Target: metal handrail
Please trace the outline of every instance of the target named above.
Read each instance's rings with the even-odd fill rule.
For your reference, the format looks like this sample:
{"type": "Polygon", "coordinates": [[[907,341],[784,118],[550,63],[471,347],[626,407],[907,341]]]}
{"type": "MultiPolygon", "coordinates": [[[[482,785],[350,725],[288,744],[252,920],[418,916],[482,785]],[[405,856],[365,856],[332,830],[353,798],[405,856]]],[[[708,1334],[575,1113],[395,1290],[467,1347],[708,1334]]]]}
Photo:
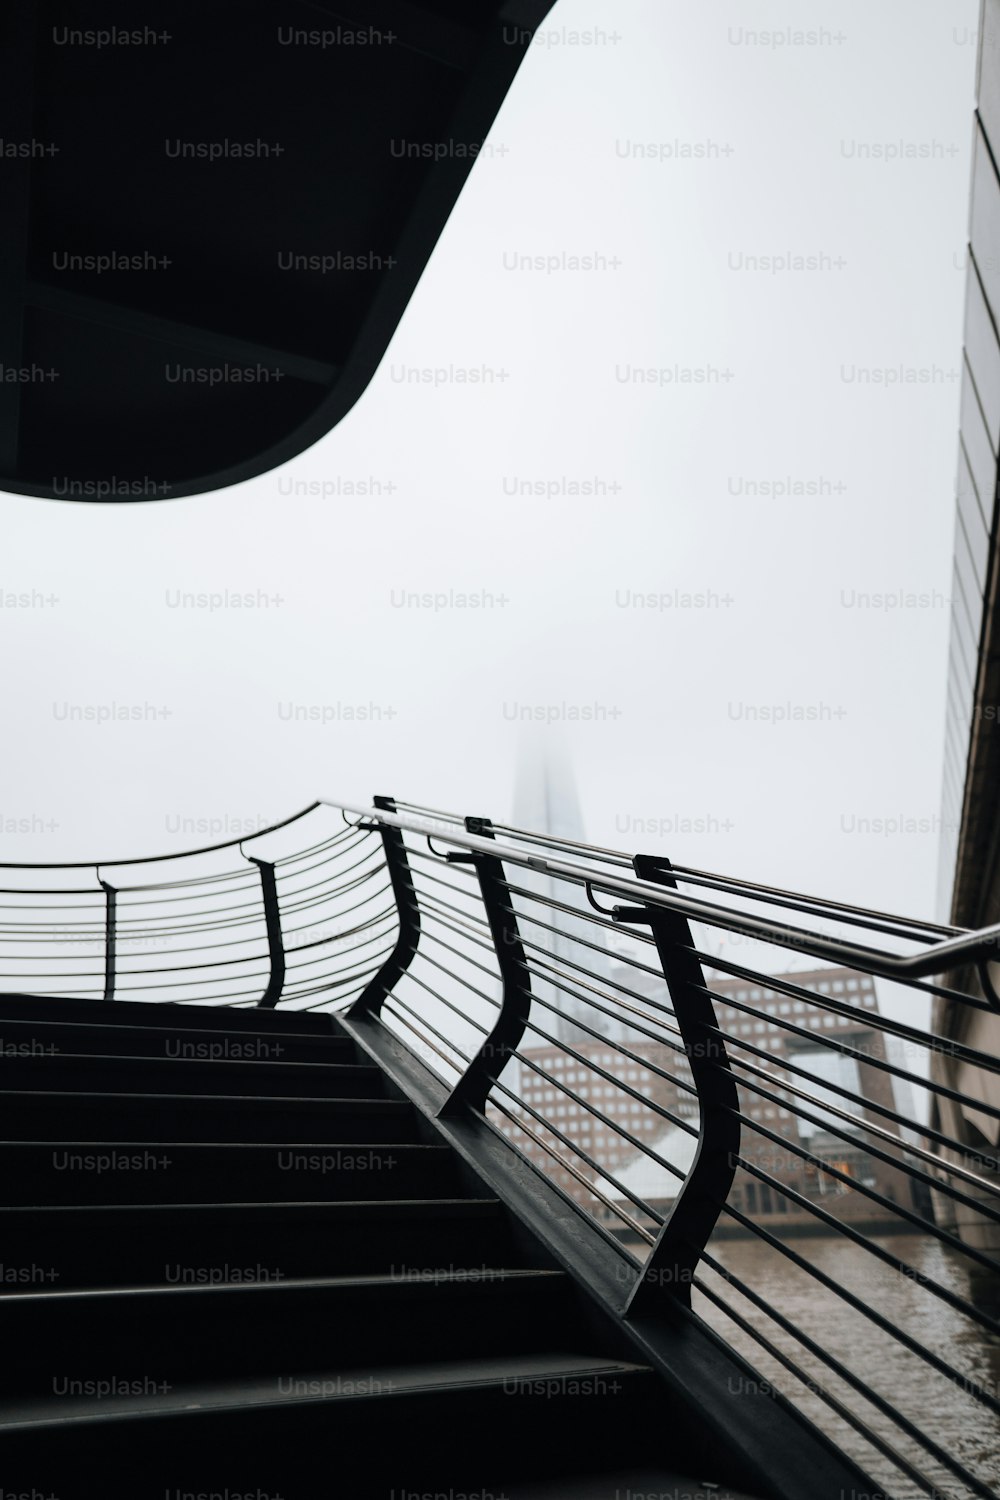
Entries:
{"type": "Polygon", "coordinates": [[[187,858],[234,847],[277,831],[298,821],[316,809],[321,804],[317,801],[287,817],[255,832],[218,843],[159,855],[105,860],[93,860],[62,862],[18,862],[0,861],[0,869],[76,869],[150,864],[187,858]]]}
{"type": "MultiPolygon", "coordinates": [[[[982,960],[1000,946],[1000,923],[935,942],[914,954],[900,955],[791,926],[777,926],[751,914],[693,898],[640,879],[626,879],[562,861],[524,853],[516,847],[434,824],[433,833],[441,841],[478,854],[500,854],[504,862],[620,896],[658,906],[704,924],[719,927],[770,943],[803,951],[846,967],[859,966],[886,979],[922,977],[939,974],[963,964],[982,960]]],[[[373,823],[421,835],[428,833],[426,821],[371,807],[362,807],[321,798],[319,803],[353,813],[373,823]]]]}
{"type": "MultiPolygon", "coordinates": [[[[890,1046],[911,1045],[996,1076],[1000,1062],[974,1040],[952,1041],[859,1004],[856,995],[817,992],[818,976],[770,975],[719,959],[726,980],[706,982],[700,966],[717,963],[694,943],[689,923],[703,924],[878,978],[975,1010],[998,1008],[988,966],[1000,941],[1000,925],[970,932],[701,871],[503,825],[380,800],[372,807],[320,800],[358,827],[382,833],[402,915],[420,922],[403,955],[385,963],[347,1016],[376,1020],[444,1082],[447,1102],[438,1112],[472,1111],[640,1267],[626,1307],[646,1315],[666,1297],[689,1309],[692,1287],[747,1340],[789,1372],[865,1445],[852,1456],[876,1456],[928,1492],[944,1496],[939,1479],[922,1472],[918,1458],[945,1468],[968,1495],[995,1496],[957,1442],[950,1451],[921,1430],[920,1414],[873,1388],[865,1365],[855,1369],[734,1275],[706,1248],[717,1226],[749,1234],[860,1317],[968,1400],[980,1418],[1000,1415],[1000,1400],[946,1348],[926,1344],[922,1327],[896,1327],[874,1296],[859,1294],[794,1249],[781,1233],[774,1205],[865,1252],[874,1266],[909,1278],[925,1295],[993,1337],[1000,1333],[1000,1320],[941,1276],[928,1273],[873,1235],[922,1230],[981,1272],[1000,1274],[1000,1259],[930,1215],[930,1195],[989,1226],[1000,1222],[1000,1163],[972,1155],[936,1116],[922,1124],[894,1099],[892,1087],[912,1085],[936,1102],[963,1103],[966,1097],[953,1074],[901,1064],[890,1046]],[[795,1048],[810,1046],[887,1080],[888,1094],[836,1071],[827,1083],[800,1065],[795,1048]],[[628,1159],[677,1179],[668,1211],[615,1161],[628,1159]],[[719,1276],[774,1321],[778,1343],[719,1292],[719,1276]],[[788,1051],[779,1061],[749,1038],[745,1016],[783,1033],[788,1051]],[[736,907],[737,901],[793,910],[832,931],[784,922],[736,907]],[[659,1143],[666,1127],[693,1144],[694,1160],[682,1171],[659,1143]],[[829,1389],[788,1355],[788,1338],[849,1390],[829,1389]],[[626,927],[648,962],[607,949],[607,933],[626,927]],[[952,986],[951,973],[977,965],[986,999],[952,986]],[[839,934],[838,925],[894,940],[902,952],[839,934]],[[481,987],[492,954],[499,1002],[481,987]],[[870,1030],[871,1045],[833,1028],[860,1024],[870,1030]],[[661,1123],[638,1130],[629,1112],[637,1108],[661,1123]],[[684,882],[735,902],[680,891],[684,882]],[[816,1009],[808,1022],[795,1019],[804,1001],[816,1009]],[[848,1194],[846,1215],[829,1196],[848,1194]],[[604,1102],[610,1084],[624,1106],[604,1102]],[[603,1145],[583,1132],[604,1129],[603,1145]]],[[[1000,1111],[977,1096],[976,1107],[996,1117],[1000,1111]]]]}
{"type": "MultiPolygon", "coordinates": [[[[28,939],[35,952],[15,951],[26,934],[0,931],[7,968],[2,987],[22,993],[73,994],[62,982],[57,991],[51,981],[76,981],[75,992],[90,995],[102,980],[104,999],[155,997],[150,991],[183,1004],[194,991],[203,1003],[252,1003],[254,991],[231,986],[234,975],[253,982],[252,973],[266,965],[256,1003],[269,1006],[301,994],[301,976],[290,972],[286,985],[286,941],[281,922],[292,914],[333,904],[339,917],[356,912],[358,932],[367,931],[384,865],[370,858],[377,846],[356,858],[356,847],[371,842],[371,835],[342,828],[284,860],[259,857],[250,852],[256,840],[299,821],[320,806],[315,802],[294,815],[238,838],[163,855],[126,859],[40,864],[0,864],[2,870],[48,871],[87,870],[95,883],[78,894],[99,897],[87,907],[104,918],[75,924],[69,937],[51,918],[83,908],[58,903],[64,887],[33,884],[11,890],[20,900],[12,911],[48,914],[49,922],[33,918],[28,939]],[[119,877],[122,869],[182,861],[231,849],[238,850],[243,867],[187,875],[123,884],[119,877]],[[76,955],[58,953],[70,942],[79,943],[84,926],[91,946],[104,943],[104,971],[64,968],[76,955]],[[153,943],[163,956],[135,966],[134,942],[153,943]],[[349,897],[362,886],[361,899],[349,897]]],[[[322,966],[308,992],[314,995],[325,978],[338,995],[353,974],[363,985],[372,970],[360,954],[348,965],[339,964],[335,944],[307,963],[322,966]]],[[[289,947],[296,970],[303,960],[289,947]]],[[[386,915],[380,906],[373,908],[379,921],[386,915]]]]}

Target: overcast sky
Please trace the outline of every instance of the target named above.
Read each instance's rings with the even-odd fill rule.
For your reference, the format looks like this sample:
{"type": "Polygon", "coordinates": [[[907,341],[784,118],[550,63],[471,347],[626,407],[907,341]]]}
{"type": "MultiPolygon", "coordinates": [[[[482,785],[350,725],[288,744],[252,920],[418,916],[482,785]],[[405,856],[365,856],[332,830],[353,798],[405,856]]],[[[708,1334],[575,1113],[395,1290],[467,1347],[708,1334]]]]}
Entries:
{"type": "Polygon", "coordinates": [[[572,750],[587,833],[594,840],[919,915],[934,910],[977,8],[975,0],[837,0],[837,4],[615,0],[560,0],[523,69],[378,374],[353,412],[318,445],[273,474],[205,497],[108,508],[1,495],[4,593],[36,592],[33,608],[0,608],[9,715],[0,811],[8,860],[112,858],[204,843],[208,819],[223,820],[218,837],[287,815],[319,794],[364,802],[374,791],[502,819],[510,815],[521,713],[550,717],[572,750]],[[404,372],[423,367],[507,372],[490,384],[411,385],[404,372]],[[256,608],[184,607],[183,594],[251,594],[256,608]],[[487,595],[479,609],[415,605],[403,595],[487,595]],[[924,819],[924,832],[862,834],[860,820],[924,819]],[[135,722],[73,721],[77,709],[135,709],[135,722]],[[508,493],[598,480],[598,495],[508,493]],[[920,595],[901,608],[862,607],[859,595],[920,595]],[[810,257],[808,269],[761,269],[760,257],[810,257]],[[347,498],[336,489],[370,479],[383,488],[374,498],[347,498]],[[573,45],[567,30],[604,27],[600,45],[573,45]],[[519,257],[556,257],[559,270],[513,269],[519,257]],[[571,269],[578,256],[599,257],[596,269],[571,269]],[[805,493],[766,493],[790,480],[805,493]],[[344,721],[363,707],[375,721],[344,721]]]}

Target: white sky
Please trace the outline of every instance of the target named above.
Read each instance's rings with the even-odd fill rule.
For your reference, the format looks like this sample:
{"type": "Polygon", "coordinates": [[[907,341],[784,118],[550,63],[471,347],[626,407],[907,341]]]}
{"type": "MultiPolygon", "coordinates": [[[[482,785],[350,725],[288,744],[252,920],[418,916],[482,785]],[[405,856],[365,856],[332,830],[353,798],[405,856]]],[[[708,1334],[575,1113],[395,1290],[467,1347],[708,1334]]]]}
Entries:
{"type": "MultiPolygon", "coordinates": [[[[932,913],[936,868],[976,26],[976,0],[837,0],[837,4],[614,0],[617,43],[534,47],[507,102],[481,159],[371,388],[345,421],[311,450],[270,476],[208,496],[133,506],[71,505],[2,494],[3,591],[58,595],[58,604],[0,608],[9,715],[0,803],[4,858],[37,861],[161,852],[206,841],[189,820],[229,819],[219,837],[290,813],[319,794],[365,801],[373,791],[502,819],[510,814],[518,736],[512,705],[600,705],[618,718],[558,727],[572,748],[587,834],[597,841],[916,914],[932,913]],[[397,377],[411,366],[503,368],[510,378],[488,387],[412,387],[397,377]],[[503,481],[594,479],[622,488],[601,498],[510,497],[503,481]],[[398,592],[489,591],[509,602],[480,610],[397,608],[398,592]],[[728,383],[641,386],[617,378],[629,366],[732,370],[728,383]],[[287,722],[288,705],[375,705],[396,715],[370,724],[287,722]],[[617,256],[619,270],[545,273],[505,269],[504,256],[617,256]],[[283,602],[252,610],[175,608],[178,592],[278,594],[283,602]],[[731,603],[702,608],[623,608],[627,594],[711,591],[731,603]],[[294,486],[373,478],[396,491],[368,501],[295,492],[294,486]],[[822,255],[828,269],[774,274],[737,269],[741,256],[822,255]],[[930,595],[930,606],[889,611],[844,607],[857,590],[930,595]],[[66,704],[169,713],[129,723],[68,722],[66,704]],[[826,495],[777,498],[739,493],[748,481],[823,481],[826,495]],[[905,367],[938,377],[903,389],[856,383],[852,371],[905,367]],[[748,46],[747,30],[823,29],[822,45],[748,46]],[[818,709],[821,722],[748,723],[744,705],[818,709]],[[854,819],[926,819],[925,833],[861,836],[854,819]],[[918,160],[861,160],[857,145],[926,145],[918,160]],[[677,160],[676,143],[713,143],[711,159],[677,160]],[[663,146],[664,161],[634,159],[632,142],[663,146]],[[704,819],[708,831],[672,831],[676,818],[704,819]]],[[[610,24],[602,0],[559,0],[545,31],[610,24]]]]}

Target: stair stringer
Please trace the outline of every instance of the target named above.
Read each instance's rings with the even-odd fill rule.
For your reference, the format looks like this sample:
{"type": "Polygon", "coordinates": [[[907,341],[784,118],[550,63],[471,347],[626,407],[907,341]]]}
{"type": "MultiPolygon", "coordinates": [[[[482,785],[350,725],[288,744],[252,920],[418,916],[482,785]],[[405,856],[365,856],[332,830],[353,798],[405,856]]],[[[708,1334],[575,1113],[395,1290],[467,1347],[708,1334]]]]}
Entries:
{"type": "Polygon", "coordinates": [[[879,1485],[779,1394],[696,1314],[665,1292],[655,1313],[647,1305],[640,1318],[625,1318],[624,1310],[641,1269],[631,1255],[558,1191],[483,1116],[469,1108],[443,1116],[439,1113],[451,1090],[377,1019],[339,1017],[344,1030],[384,1073],[388,1092],[410,1101],[419,1110],[420,1132],[426,1140],[445,1140],[458,1154],[467,1182],[478,1195],[498,1198],[511,1216],[512,1230],[527,1250],[570,1275],[577,1289],[581,1318],[623,1358],[650,1364],[665,1386],[664,1432],[683,1430],[688,1444],[685,1454],[663,1453],[663,1460],[707,1469],[712,1479],[775,1500],[804,1500],[815,1496],[880,1493],[879,1485]]]}

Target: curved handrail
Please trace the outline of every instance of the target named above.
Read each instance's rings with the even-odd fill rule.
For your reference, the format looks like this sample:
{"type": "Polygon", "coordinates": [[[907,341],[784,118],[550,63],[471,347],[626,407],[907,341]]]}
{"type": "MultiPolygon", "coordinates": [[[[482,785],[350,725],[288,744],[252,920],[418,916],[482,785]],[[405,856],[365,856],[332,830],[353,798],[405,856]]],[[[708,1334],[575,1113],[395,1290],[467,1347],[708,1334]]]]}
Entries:
{"type": "Polygon", "coordinates": [[[163,854],[143,857],[59,862],[11,862],[0,860],[0,869],[76,869],[150,864],[188,858],[238,846],[253,839],[259,838],[291,825],[323,805],[320,801],[315,801],[295,814],[257,831],[215,844],[163,854]]]}
{"type": "MultiPolygon", "coordinates": [[[[376,900],[380,866],[366,854],[357,860],[355,849],[371,837],[343,830],[283,861],[255,855],[252,847],[261,837],[296,823],[320,807],[317,802],[273,824],[215,844],[137,859],[9,864],[3,867],[13,900],[0,915],[36,913],[29,935],[34,952],[20,952],[23,934],[0,933],[6,967],[0,971],[0,989],[15,983],[18,993],[68,994],[61,981],[75,981],[74,988],[86,993],[102,984],[104,1000],[149,998],[143,991],[163,991],[166,998],[184,999],[193,987],[207,1003],[243,1002],[255,992],[231,988],[233,977],[259,983],[256,1003],[268,1007],[300,995],[302,959],[296,950],[287,953],[281,921],[301,910],[333,907],[339,918],[376,900]],[[93,898],[86,909],[95,915],[103,907],[103,920],[74,921],[82,908],[63,904],[66,871],[81,871],[95,883],[71,892],[93,898]],[[104,972],[65,967],[77,957],[65,945],[104,941],[104,972]],[[215,861],[211,856],[219,850],[238,851],[240,869],[210,869],[235,862],[231,856],[215,861]],[[157,958],[136,968],[137,943],[142,954],[151,947],[157,958]],[[263,921],[267,948],[260,953],[256,927],[263,921]],[[51,885],[37,882],[40,871],[57,877],[51,885]],[[57,914],[67,931],[65,944],[55,922],[57,914]],[[16,871],[33,872],[19,883],[16,871]],[[177,861],[194,860],[193,866],[178,867],[177,861]],[[166,866],[158,871],[144,869],[153,864],[166,866]],[[363,887],[360,901],[351,895],[363,887]],[[137,872],[139,884],[127,883],[137,872]]],[[[305,962],[330,964],[332,950],[305,962]]]]}

